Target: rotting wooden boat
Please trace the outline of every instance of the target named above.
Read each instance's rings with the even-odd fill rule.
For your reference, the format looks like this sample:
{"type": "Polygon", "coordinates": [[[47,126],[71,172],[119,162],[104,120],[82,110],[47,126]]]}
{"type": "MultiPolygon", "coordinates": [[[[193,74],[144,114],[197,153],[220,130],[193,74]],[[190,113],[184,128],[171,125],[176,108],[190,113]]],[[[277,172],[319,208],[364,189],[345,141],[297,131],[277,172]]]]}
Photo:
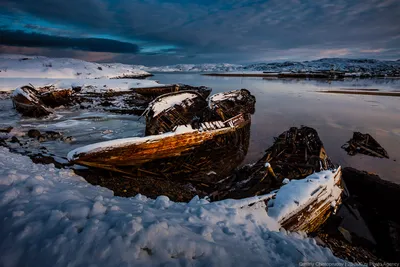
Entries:
{"type": "Polygon", "coordinates": [[[266,150],[265,155],[254,164],[241,167],[232,175],[218,182],[214,192],[210,194],[210,199],[215,200],[231,198],[240,199],[256,196],[261,196],[253,203],[262,202],[269,215],[276,218],[286,230],[312,232],[325,222],[328,217],[337,209],[341,202],[341,194],[343,190],[341,174],[341,167],[336,166],[331,162],[315,129],[304,126],[300,128],[293,127],[279,135],[272,146],[266,150]],[[289,205],[290,209],[286,210],[284,208],[289,205]]]}
{"type": "Polygon", "coordinates": [[[52,114],[52,110],[46,106],[38,96],[38,91],[32,86],[25,85],[14,90],[11,96],[14,106],[18,112],[26,116],[40,117],[45,116],[52,114]]]}
{"type": "MultiPolygon", "coordinates": [[[[146,136],[116,140],[91,145],[71,151],[68,155],[68,159],[74,163],[126,173],[134,175],[149,174],[155,176],[182,179],[195,180],[200,177],[207,182],[215,181],[216,177],[223,177],[227,175],[244,159],[249,145],[251,116],[247,113],[241,113],[240,105],[231,108],[223,121],[214,109],[209,109],[209,102],[202,97],[197,91],[182,91],[164,95],[158,98],[151,103],[145,114],[147,123],[146,136]],[[205,115],[197,118],[198,112],[205,115]],[[214,170],[212,175],[207,175],[210,170],[214,170]],[[238,110],[238,114],[234,114],[233,109],[238,110]]],[[[236,94],[245,94],[252,95],[247,91],[237,90],[236,94]]],[[[246,105],[254,105],[255,100],[246,103],[246,105]]],[[[235,94],[233,90],[230,96],[235,94]]]]}
{"type": "Polygon", "coordinates": [[[211,92],[211,88],[203,86],[197,87],[180,84],[172,84],[174,85],[156,87],[138,88],[132,88],[131,90],[136,93],[140,94],[144,96],[152,97],[152,98],[156,97],[170,93],[187,90],[196,91],[205,98],[207,98],[211,92]]]}
{"type": "Polygon", "coordinates": [[[364,134],[359,132],[354,132],[352,138],[344,144],[341,148],[345,150],[350,156],[354,156],[358,153],[375,157],[384,158],[389,158],[387,151],[368,133],[364,134]]]}
{"type": "Polygon", "coordinates": [[[255,98],[247,89],[242,89],[229,92],[219,93],[210,97],[208,101],[198,91],[189,90],[167,94],[154,99],[149,105],[144,114],[146,117],[146,135],[153,135],[168,132],[178,125],[190,124],[196,128],[200,122],[220,120],[226,120],[234,117],[240,114],[253,114],[255,109],[255,98]]]}
{"type": "Polygon", "coordinates": [[[240,199],[235,205],[242,208],[254,207],[258,209],[264,209],[268,216],[274,219],[287,231],[302,231],[308,233],[314,232],[328,219],[331,214],[334,214],[342,202],[342,193],[343,191],[341,166],[336,169],[318,172],[299,180],[294,180],[267,194],[240,199]]]}
{"type": "MultiPolygon", "coordinates": [[[[245,117],[242,113],[236,116],[226,121],[213,121],[201,123],[200,128],[194,129],[189,125],[183,125],[176,127],[175,131],[162,134],[122,139],[98,143],[73,150],[68,155],[68,160],[78,164],[131,174],[147,173],[162,177],[169,176],[178,176],[187,173],[196,173],[208,171],[214,167],[213,158],[219,157],[226,153],[227,143],[230,151],[242,151],[243,157],[247,152],[247,148],[240,148],[248,143],[248,137],[230,139],[239,134],[249,132],[250,119],[245,117]]],[[[230,164],[235,165],[231,169],[235,168],[236,164],[230,164]]],[[[219,173],[225,173],[218,170],[219,173]]]]}
{"type": "Polygon", "coordinates": [[[26,116],[39,117],[48,115],[52,113],[51,108],[55,108],[61,106],[68,106],[76,104],[87,103],[87,106],[92,106],[94,102],[101,107],[108,111],[119,113],[127,113],[141,115],[150,102],[155,98],[163,94],[178,91],[185,91],[189,90],[198,92],[202,97],[207,98],[211,91],[211,88],[202,86],[196,87],[181,84],[169,85],[159,85],[161,86],[154,87],[132,88],[129,90],[115,91],[111,89],[101,89],[88,85],[83,90],[80,86],[64,89],[57,88],[53,85],[36,88],[30,85],[24,86],[17,88],[12,96],[16,107],[19,112],[26,116]]]}

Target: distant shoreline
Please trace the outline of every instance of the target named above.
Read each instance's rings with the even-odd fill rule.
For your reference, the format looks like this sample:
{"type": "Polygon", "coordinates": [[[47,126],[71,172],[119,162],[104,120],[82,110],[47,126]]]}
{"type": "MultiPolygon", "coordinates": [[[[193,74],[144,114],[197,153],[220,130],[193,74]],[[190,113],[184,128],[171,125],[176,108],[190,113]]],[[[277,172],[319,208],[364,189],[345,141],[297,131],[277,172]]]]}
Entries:
{"type": "Polygon", "coordinates": [[[385,96],[400,97],[400,92],[386,92],[368,91],[352,91],[334,90],[329,90],[325,91],[316,91],[319,93],[341,94],[362,95],[370,95],[381,96],[385,96]]]}
{"type": "Polygon", "coordinates": [[[293,78],[310,79],[308,78],[317,79],[343,79],[350,78],[348,79],[357,78],[368,79],[368,78],[391,79],[400,79],[400,77],[394,76],[366,76],[360,75],[362,76],[351,75],[343,77],[334,78],[324,77],[316,77],[314,74],[310,73],[311,74],[305,73],[292,73],[285,75],[287,74],[277,73],[204,73],[200,75],[206,76],[229,77],[253,77],[276,78],[293,78]]]}

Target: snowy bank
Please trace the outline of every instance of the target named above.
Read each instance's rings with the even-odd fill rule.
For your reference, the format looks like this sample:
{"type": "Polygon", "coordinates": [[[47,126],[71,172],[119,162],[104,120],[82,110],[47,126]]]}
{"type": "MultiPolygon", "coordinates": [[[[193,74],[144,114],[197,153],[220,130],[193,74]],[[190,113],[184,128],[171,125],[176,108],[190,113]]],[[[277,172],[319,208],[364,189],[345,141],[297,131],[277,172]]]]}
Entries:
{"type": "Polygon", "coordinates": [[[131,65],[117,63],[109,64],[103,64],[88,62],[82,60],[67,58],[51,58],[40,56],[32,56],[16,55],[2,54],[0,57],[0,78],[39,78],[82,79],[116,78],[133,78],[150,76],[151,74],[145,71],[138,69],[131,65]]]}
{"type": "Polygon", "coordinates": [[[341,262],[341,260],[333,256],[330,250],[317,246],[315,241],[296,233],[277,232],[279,226],[265,212],[265,207],[262,203],[240,209],[241,201],[230,200],[212,203],[196,198],[188,203],[176,203],[163,196],[153,200],[140,195],[133,198],[114,197],[112,191],[91,185],[71,171],[57,169],[50,165],[34,165],[28,157],[11,153],[5,148],[0,148],[0,214],[2,219],[0,227],[0,266],[31,266],[33,261],[37,266],[156,266],[164,265],[173,266],[297,266],[300,261],[341,262]]]}
{"type": "Polygon", "coordinates": [[[172,86],[170,85],[161,84],[156,81],[152,80],[134,79],[67,79],[27,78],[0,78],[0,91],[12,91],[16,88],[24,85],[31,84],[35,87],[38,88],[51,86],[57,89],[70,89],[76,87],[81,87],[83,91],[81,92],[96,92],[100,93],[112,91],[128,91],[134,88],[148,88],[157,87],[172,86]]]}

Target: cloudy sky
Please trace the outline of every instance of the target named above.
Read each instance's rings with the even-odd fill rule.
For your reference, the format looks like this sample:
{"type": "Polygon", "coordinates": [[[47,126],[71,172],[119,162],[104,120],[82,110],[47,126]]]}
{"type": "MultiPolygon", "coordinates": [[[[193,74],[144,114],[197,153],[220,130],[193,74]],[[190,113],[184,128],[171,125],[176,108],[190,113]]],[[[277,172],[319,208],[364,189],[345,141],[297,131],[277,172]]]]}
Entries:
{"type": "Polygon", "coordinates": [[[71,57],[100,62],[117,62],[152,65],[161,65],[183,63],[214,63],[218,62],[237,63],[264,62],[290,60],[310,60],[323,57],[338,57],[396,59],[400,59],[400,0],[394,0],[268,0],[173,0],[167,1],[151,0],[0,0],[0,52],[59,57],[71,57]]]}

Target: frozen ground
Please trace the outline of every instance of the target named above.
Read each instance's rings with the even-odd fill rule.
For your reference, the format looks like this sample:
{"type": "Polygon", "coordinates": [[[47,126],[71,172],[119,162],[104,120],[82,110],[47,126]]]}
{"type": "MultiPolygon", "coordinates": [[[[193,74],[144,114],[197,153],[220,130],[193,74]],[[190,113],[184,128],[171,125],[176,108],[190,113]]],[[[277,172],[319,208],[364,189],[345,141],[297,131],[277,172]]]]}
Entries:
{"type": "Polygon", "coordinates": [[[29,158],[11,153],[5,148],[0,148],[0,215],[2,219],[0,225],[0,266],[10,267],[19,266],[62,266],[297,266],[302,261],[337,262],[341,261],[333,256],[330,250],[317,246],[314,240],[306,238],[302,234],[281,232],[277,231],[279,226],[262,210],[266,208],[256,204],[250,208],[240,208],[237,201],[231,200],[209,203],[205,200],[195,198],[189,203],[175,203],[163,196],[153,200],[140,195],[133,198],[114,197],[112,191],[90,185],[82,178],[67,170],[56,169],[51,165],[34,165],[29,158]]]}
{"type": "Polygon", "coordinates": [[[0,54],[0,78],[47,78],[70,79],[88,79],[111,78],[134,78],[149,75],[147,71],[140,70],[131,65],[117,63],[111,64],[105,64],[93,63],[75,59],[65,58],[51,58],[40,56],[30,56],[6,54],[0,54]]]}

